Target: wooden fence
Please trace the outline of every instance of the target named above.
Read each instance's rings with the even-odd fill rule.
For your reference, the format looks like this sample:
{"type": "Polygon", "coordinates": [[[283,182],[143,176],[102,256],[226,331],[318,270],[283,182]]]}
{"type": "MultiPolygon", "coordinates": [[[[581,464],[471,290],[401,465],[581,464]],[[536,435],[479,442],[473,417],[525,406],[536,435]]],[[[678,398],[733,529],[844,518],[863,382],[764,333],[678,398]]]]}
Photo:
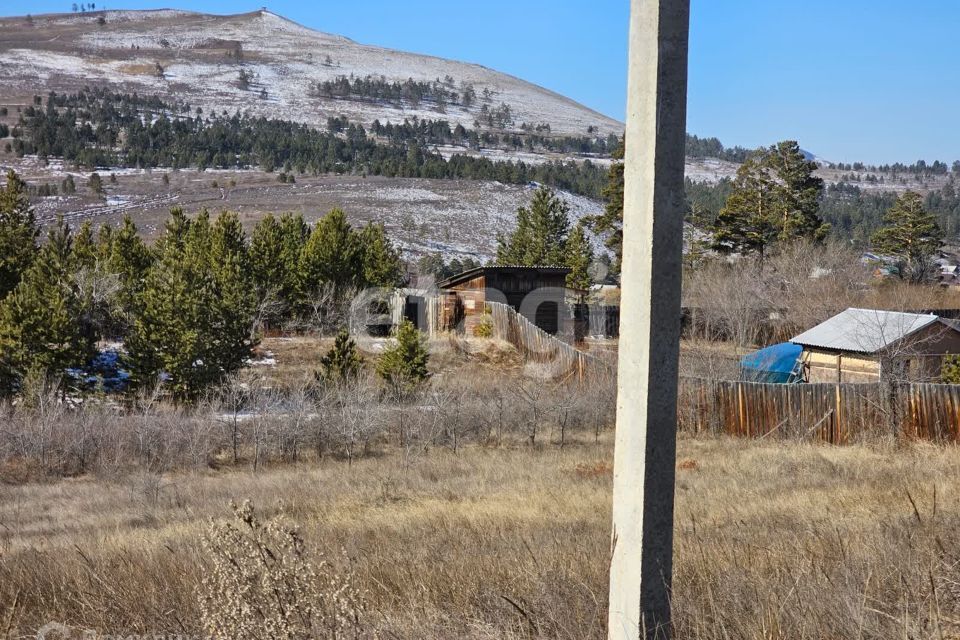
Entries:
{"type": "Polygon", "coordinates": [[[877,384],[771,384],[737,381],[682,378],[680,382],[679,411],[680,428],[698,432],[711,432],[750,437],[787,436],[816,439],[836,444],[844,444],[868,434],[893,434],[939,441],[960,441],[960,386],[935,384],[905,384],[884,388],[877,384]]]}
{"type": "Polygon", "coordinates": [[[544,331],[524,316],[518,313],[509,305],[496,302],[487,302],[492,323],[494,336],[512,344],[527,358],[534,361],[546,363],[554,370],[552,375],[557,376],[573,373],[582,379],[589,367],[601,367],[605,370],[613,370],[613,364],[606,360],[592,356],[577,349],[572,345],[544,331]]]}

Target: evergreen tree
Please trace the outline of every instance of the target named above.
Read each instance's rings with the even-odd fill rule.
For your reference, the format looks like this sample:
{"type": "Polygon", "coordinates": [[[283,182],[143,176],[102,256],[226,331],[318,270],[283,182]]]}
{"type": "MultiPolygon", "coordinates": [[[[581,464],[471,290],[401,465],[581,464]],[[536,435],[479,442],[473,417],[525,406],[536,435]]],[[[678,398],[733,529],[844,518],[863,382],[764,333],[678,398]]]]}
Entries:
{"type": "Polygon", "coordinates": [[[363,286],[363,253],[358,236],[348,224],[345,213],[339,209],[334,209],[316,223],[303,249],[300,273],[303,293],[314,292],[324,285],[333,285],[336,291],[342,292],[351,287],[363,286]]]}
{"type": "Polygon", "coordinates": [[[106,223],[101,225],[97,233],[96,248],[97,260],[102,263],[106,264],[109,259],[113,237],[113,229],[111,225],[106,223]]]}
{"type": "Polygon", "coordinates": [[[219,215],[212,228],[210,240],[210,266],[215,284],[219,313],[213,318],[212,331],[214,340],[210,347],[215,350],[213,359],[226,369],[232,370],[242,365],[249,357],[256,340],[253,323],[257,302],[250,266],[250,258],[242,225],[236,213],[225,212],[219,215]]]}
{"type": "Polygon", "coordinates": [[[496,259],[496,263],[502,265],[520,265],[524,264],[526,249],[531,242],[530,213],[526,207],[520,207],[517,211],[517,221],[515,230],[508,236],[499,235],[496,259]]]}
{"type": "Polygon", "coordinates": [[[731,193],[718,215],[713,229],[714,237],[714,248],[722,253],[737,253],[741,254],[758,253],[763,255],[776,238],[777,233],[772,221],[773,182],[767,174],[758,158],[754,156],[746,160],[738,169],[731,193]]]}
{"type": "Polygon", "coordinates": [[[82,269],[93,269],[98,261],[99,255],[98,246],[94,236],[92,224],[90,221],[84,221],[80,228],[77,232],[73,242],[73,257],[76,267],[82,269]]]}
{"type": "Polygon", "coordinates": [[[424,336],[419,332],[409,320],[405,320],[396,328],[393,343],[384,350],[376,366],[377,373],[390,385],[399,392],[406,392],[411,390],[429,376],[427,368],[429,358],[429,354],[424,336]]]}
{"type": "Polygon", "coordinates": [[[807,161],[795,141],[784,141],[760,151],[746,159],[739,169],[730,194],[713,225],[715,250],[726,253],[757,253],[763,256],[777,242],[786,242],[797,239],[823,240],[831,228],[819,216],[819,203],[824,181],[813,175],[816,163],[807,161]]]}
{"type": "Polygon", "coordinates": [[[301,301],[300,260],[310,230],[301,215],[284,214],[278,219],[269,214],[259,221],[252,232],[249,251],[251,270],[254,285],[260,304],[272,302],[263,320],[271,324],[279,323],[295,314],[301,301]]]}
{"type": "Polygon", "coordinates": [[[872,242],[874,251],[880,254],[895,257],[897,261],[901,278],[906,278],[913,282],[922,282],[930,279],[934,271],[932,259],[942,244],[942,235],[935,216],[924,208],[922,197],[917,192],[907,191],[898,197],[896,202],[884,217],[884,226],[873,233],[872,242]]]}
{"type": "Polygon", "coordinates": [[[591,277],[589,271],[594,259],[594,250],[582,223],[576,226],[568,238],[566,246],[566,265],[571,269],[571,273],[567,275],[566,282],[568,287],[579,290],[589,290],[591,283],[591,277]]]}
{"type": "Polygon", "coordinates": [[[0,383],[5,392],[13,391],[29,370],[60,379],[67,368],[84,366],[94,353],[96,337],[83,322],[83,304],[75,278],[76,265],[73,256],[73,240],[69,227],[60,217],[47,240],[21,281],[0,305],[0,383]]]}
{"type": "Polygon", "coordinates": [[[148,273],[137,303],[138,311],[127,344],[134,375],[134,382],[141,385],[154,383],[161,374],[165,374],[170,388],[178,399],[194,400],[203,389],[240,368],[249,356],[253,342],[251,331],[253,311],[248,290],[245,296],[241,289],[250,287],[243,274],[247,258],[238,223],[232,214],[226,214],[211,228],[208,215],[204,210],[192,221],[179,209],[174,209],[157,246],[158,256],[148,273]]]}
{"type": "Polygon", "coordinates": [[[356,378],[360,371],[363,361],[358,351],[355,343],[350,337],[346,330],[342,330],[337,333],[334,345],[321,360],[321,370],[317,372],[316,378],[320,381],[336,384],[356,378]]]}
{"type": "Polygon", "coordinates": [[[569,229],[568,204],[546,187],[541,187],[535,192],[529,207],[520,207],[517,212],[517,228],[513,234],[498,239],[497,264],[515,264],[527,266],[540,265],[561,265],[566,263],[565,246],[569,229]]]}
{"type": "Polygon", "coordinates": [[[0,300],[6,297],[19,283],[23,274],[32,263],[37,253],[37,241],[39,230],[28,200],[26,185],[11,169],[6,175],[6,186],[0,189],[0,300]]]}
{"type": "Polygon", "coordinates": [[[807,161],[796,141],[782,141],[770,148],[765,155],[765,165],[775,178],[776,184],[773,194],[773,216],[777,219],[778,241],[787,241],[797,238],[820,240],[825,238],[831,227],[819,217],[819,200],[822,193],[824,184],[822,179],[812,174],[818,168],[815,162],[807,161]]]}
{"type": "Polygon", "coordinates": [[[605,238],[605,245],[613,254],[614,260],[611,266],[611,272],[616,275],[620,272],[622,256],[622,235],[624,196],[624,165],[622,161],[624,157],[624,138],[621,138],[618,146],[612,154],[615,162],[611,163],[607,176],[607,181],[601,192],[602,197],[605,202],[604,212],[600,215],[591,217],[588,221],[593,232],[605,238]]]}
{"type": "Polygon", "coordinates": [[[109,244],[111,235],[108,226],[103,225],[100,230],[99,237],[95,238],[92,224],[88,220],[81,225],[73,240],[72,256],[78,293],[81,299],[81,317],[77,319],[85,328],[92,340],[109,335],[120,336],[118,318],[124,313],[121,304],[121,274],[109,271],[109,244]]]}
{"type": "Polygon", "coordinates": [[[139,310],[138,304],[147,274],[154,260],[153,254],[140,237],[136,226],[131,217],[126,214],[119,229],[114,232],[107,232],[101,235],[109,236],[106,261],[106,271],[118,275],[120,286],[118,297],[118,307],[124,316],[120,318],[114,318],[114,329],[119,333],[123,333],[139,310]]]}
{"type": "Polygon", "coordinates": [[[90,177],[88,181],[88,186],[94,194],[98,195],[98,196],[102,195],[104,191],[103,188],[102,180],[98,173],[93,172],[90,177]]]}
{"type": "Polygon", "coordinates": [[[287,307],[287,300],[281,300],[281,288],[285,278],[285,270],[283,260],[283,230],[275,217],[269,213],[257,223],[252,232],[250,244],[250,262],[254,285],[259,299],[264,302],[271,298],[276,298],[275,309],[263,319],[272,324],[277,322],[283,317],[287,307]]]}
{"type": "Polygon", "coordinates": [[[363,253],[363,277],[364,285],[390,288],[398,286],[403,282],[403,267],[399,252],[390,241],[382,224],[378,223],[369,223],[360,232],[360,242],[363,253]]]}

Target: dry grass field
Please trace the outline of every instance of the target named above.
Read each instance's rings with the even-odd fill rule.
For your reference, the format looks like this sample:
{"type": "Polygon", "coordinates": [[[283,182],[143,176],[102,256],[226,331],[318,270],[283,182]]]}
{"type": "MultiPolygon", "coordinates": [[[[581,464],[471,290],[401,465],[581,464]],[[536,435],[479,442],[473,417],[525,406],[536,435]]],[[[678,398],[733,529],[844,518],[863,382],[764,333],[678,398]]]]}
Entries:
{"type": "MultiPolygon", "coordinates": [[[[514,445],[432,450],[415,458],[391,447],[351,464],[334,460],[268,467],[258,473],[236,470],[136,474],[121,478],[88,476],[51,483],[0,486],[0,633],[29,637],[50,620],[109,634],[162,633],[202,636],[197,591],[212,571],[212,557],[200,544],[211,519],[230,520],[229,502],[249,499],[264,519],[278,514],[300,529],[308,558],[318,567],[321,554],[340,576],[352,575],[366,602],[363,637],[400,638],[604,638],[612,449],[605,435],[598,444],[585,440],[562,447],[514,445]]],[[[960,455],[955,448],[883,442],[840,448],[801,443],[681,437],[678,459],[675,612],[678,638],[959,638],[960,626],[960,455]]]]}

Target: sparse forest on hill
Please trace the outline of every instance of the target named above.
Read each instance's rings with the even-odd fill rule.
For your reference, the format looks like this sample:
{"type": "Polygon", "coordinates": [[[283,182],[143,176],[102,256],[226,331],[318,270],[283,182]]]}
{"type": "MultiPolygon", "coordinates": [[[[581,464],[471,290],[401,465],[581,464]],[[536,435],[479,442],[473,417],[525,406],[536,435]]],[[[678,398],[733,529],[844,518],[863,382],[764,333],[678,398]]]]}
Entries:
{"type": "Polygon", "coordinates": [[[418,130],[394,127],[391,137],[409,136],[386,145],[370,137],[362,125],[351,124],[336,133],[322,132],[303,124],[238,114],[227,115],[191,113],[188,105],[168,104],[156,99],[96,89],[66,96],[55,94],[24,109],[14,133],[11,149],[19,155],[36,154],[45,158],[60,158],[90,170],[100,166],[230,168],[256,166],[268,171],[283,168],[303,173],[347,173],[406,177],[486,179],[519,185],[534,181],[597,199],[605,170],[589,162],[555,161],[532,165],[521,161],[496,161],[457,153],[448,160],[418,143],[418,130]]]}

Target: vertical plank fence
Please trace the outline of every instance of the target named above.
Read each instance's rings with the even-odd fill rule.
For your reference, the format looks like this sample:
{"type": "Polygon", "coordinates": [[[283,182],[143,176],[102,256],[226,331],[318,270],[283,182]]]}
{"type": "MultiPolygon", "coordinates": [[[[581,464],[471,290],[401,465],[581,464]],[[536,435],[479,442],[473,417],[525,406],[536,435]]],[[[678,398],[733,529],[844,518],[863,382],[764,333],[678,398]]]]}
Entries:
{"type": "Polygon", "coordinates": [[[759,438],[771,436],[807,438],[842,445],[867,434],[893,434],[935,441],[960,441],[960,386],[936,384],[904,384],[885,389],[878,384],[772,384],[727,380],[680,378],[679,427],[697,433],[708,432],[759,438]]]}
{"type": "Polygon", "coordinates": [[[555,375],[575,373],[581,380],[589,367],[601,367],[610,371],[614,368],[611,362],[592,356],[577,349],[572,345],[544,331],[509,305],[496,302],[487,302],[492,322],[494,336],[515,346],[524,357],[530,360],[547,363],[555,370],[555,375]]]}

